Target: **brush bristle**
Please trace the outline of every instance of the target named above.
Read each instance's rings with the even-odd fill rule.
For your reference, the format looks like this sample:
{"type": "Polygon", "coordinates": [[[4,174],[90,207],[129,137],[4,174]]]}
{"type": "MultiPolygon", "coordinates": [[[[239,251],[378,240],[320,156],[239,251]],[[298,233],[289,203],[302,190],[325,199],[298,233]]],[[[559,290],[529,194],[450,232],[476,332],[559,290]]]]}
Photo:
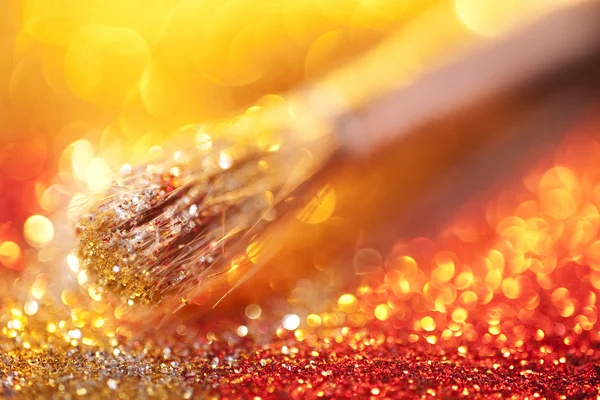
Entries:
{"type": "MultiPolygon", "coordinates": [[[[205,278],[225,273],[232,268],[232,259],[247,256],[246,251],[249,244],[293,206],[289,204],[290,194],[316,170],[315,157],[306,158],[308,151],[300,146],[266,148],[239,140],[214,143],[208,148],[195,148],[184,152],[178,151],[173,158],[143,165],[114,182],[102,199],[77,223],[77,232],[80,240],[78,255],[81,266],[102,291],[115,295],[123,302],[130,305],[137,304],[157,305],[166,298],[178,297],[185,302],[202,285],[205,278]]],[[[324,154],[322,146],[319,151],[324,154]]]]}
{"type": "Polygon", "coordinates": [[[165,297],[174,294],[185,296],[208,274],[216,274],[228,270],[226,250],[240,237],[248,233],[258,222],[274,218],[273,199],[267,193],[280,187],[275,173],[263,165],[265,155],[259,152],[239,154],[234,161],[234,151],[228,152],[224,145],[208,154],[194,150],[186,154],[187,162],[173,162],[165,161],[147,164],[112,185],[104,200],[99,203],[79,222],[77,229],[80,239],[79,256],[82,267],[97,278],[98,285],[130,304],[136,302],[155,304],[165,297]]]}

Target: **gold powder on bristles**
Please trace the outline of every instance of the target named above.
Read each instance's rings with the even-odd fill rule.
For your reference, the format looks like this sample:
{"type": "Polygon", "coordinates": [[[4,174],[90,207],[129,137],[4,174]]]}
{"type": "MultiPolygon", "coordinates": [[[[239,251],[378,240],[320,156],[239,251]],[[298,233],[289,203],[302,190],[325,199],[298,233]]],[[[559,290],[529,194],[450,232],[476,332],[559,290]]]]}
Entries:
{"type": "Polygon", "coordinates": [[[295,205],[283,201],[314,171],[319,152],[311,150],[307,160],[307,150],[301,146],[263,146],[259,140],[253,144],[242,140],[217,142],[210,138],[209,146],[204,145],[177,152],[169,159],[143,165],[115,180],[102,200],[80,219],[76,230],[80,240],[78,255],[81,267],[101,290],[115,295],[127,305],[142,304],[153,306],[168,298],[188,299],[211,277],[225,273],[232,268],[232,258],[244,257],[247,246],[265,231],[265,227],[280,219],[282,212],[295,205]]]}

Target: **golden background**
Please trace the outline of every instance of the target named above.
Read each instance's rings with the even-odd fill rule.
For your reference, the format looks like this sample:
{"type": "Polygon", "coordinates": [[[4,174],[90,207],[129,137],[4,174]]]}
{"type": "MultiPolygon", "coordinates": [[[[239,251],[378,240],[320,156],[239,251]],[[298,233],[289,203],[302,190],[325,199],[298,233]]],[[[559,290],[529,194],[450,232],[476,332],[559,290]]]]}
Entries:
{"type": "MultiPolygon", "coordinates": [[[[110,175],[124,164],[134,164],[157,152],[172,133],[184,125],[222,118],[256,103],[265,104],[281,101],[280,95],[302,83],[313,81],[391,34],[401,32],[401,50],[388,56],[395,66],[400,66],[408,79],[427,67],[430,63],[470,40],[493,36],[504,27],[563,2],[555,1],[487,1],[461,0],[453,1],[317,0],[266,1],[74,0],[3,0],[0,21],[0,260],[5,267],[19,269],[18,254],[32,242],[49,242],[52,237],[47,221],[34,218],[30,236],[23,236],[23,224],[30,215],[46,215],[68,206],[71,196],[100,190],[110,182],[110,175]]],[[[346,88],[350,97],[363,90],[359,81],[346,88]]],[[[383,75],[389,62],[381,62],[383,75]]]]}

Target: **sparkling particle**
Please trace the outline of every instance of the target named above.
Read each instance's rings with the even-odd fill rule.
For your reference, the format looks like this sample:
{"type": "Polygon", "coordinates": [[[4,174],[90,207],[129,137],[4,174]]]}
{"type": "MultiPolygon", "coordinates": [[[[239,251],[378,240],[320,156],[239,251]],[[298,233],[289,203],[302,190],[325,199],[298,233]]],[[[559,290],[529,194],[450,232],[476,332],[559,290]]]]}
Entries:
{"type": "Polygon", "coordinates": [[[30,292],[33,297],[39,300],[43,297],[46,291],[45,282],[42,280],[36,280],[33,284],[31,289],[30,292]]]}
{"type": "Polygon", "coordinates": [[[242,325],[237,328],[237,335],[240,337],[245,337],[248,333],[248,329],[246,326],[242,325]]]}
{"type": "Polygon", "coordinates": [[[16,243],[9,241],[4,241],[0,246],[0,263],[7,267],[11,267],[15,265],[19,259],[21,253],[21,249],[16,243]]]}
{"type": "Polygon", "coordinates": [[[468,311],[463,308],[457,308],[451,313],[452,320],[458,323],[462,323],[466,320],[468,315],[468,311]]]}
{"type": "Polygon", "coordinates": [[[261,307],[255,304],[251,304],[246,307],[245,312],[246,316],[250,319],[258,319],[261,315],[262,312],[261,307]]]}
{"type": "Polygon", "coordinates": [[[200,151],[205,151],[209,150],[212,146],[212,140],[211,136],[203,132],[198,132],[196,135],[196,145],[200,151]]]}
{"type": "Polygon", "coordinates": [[[132,166],[129,164],[125,164],[121,166],[119,170],[120,175],[124,177],[129,175],[132,171],[132,166]]]}
{"type": "Polygon", "coordinates": [[[345,312],[352,312],[357,308],[358,304],[358,302],[355,296],[351,294],[343,294],[338,300],[338,305],[341,310],[345,312]]]}
{"type": "Polygon", "coordinates": [[[390,307],[386,304],[379,304],[375,309],[374,314],[377,319],[382,321],[386,321],[390,317],[391,313],[390,307]]]}
{"type": "Polygon", "coordinates": [[[79,284],[80,285],[84,285],[88,280],[88,276],[87,271],[79,271],[79,272],[77,275],[77,280],[79,284]]]}
{"type": "Polygon", "coordinates": [[[68,254],[66,258],[67,264],[70,270],[76,273],[79,272],[80,267],[80,263],[78,257],[74,254],[68,254]]]}
{"type": "Polygon", "coordinates": [[[29,299],[31,300],[26,301],[24,307],[24,313],[31,316],[34,315],[38,312],[38,304],[36,301],[29,299]]]}
{"type": "Polygon", "coordinates": [[[287,330],[294,330],[298,328],[300,324],[301,321],[298,315],[294,314],[289,314],[285,315],[282,321],[283,325],[283,327],[287,330]]]}
{"type": "Polygon", "coordinates": [[[37,247],[41,247],[49,243],[54,237],[54,226],[46,217],[39,215],[33,215],[26,220],[23,228],[24,236],[31,245],[37,247]]]}
{"type": "Polygon", "coordinates": [[[312,327],[318,327],[321,325],[322,321],[321,317],[317,314],[311,314],[307,316],[307,324],[312,327]]]}
{"type": "Polygon", "coordinates": [[[430,332],[435,330],[436,326],[436,324],[433,318],[429,316],[426,316],[421,319],[421,325],[424,330],[430,332]]]}
{"type": "Polygon", "coordinates": [[[82,335],[81,331],[78,329],[73,329],[75,330],[71,330],[68,332],[68,336],[73,339],[77,339],[77,340],[81,339],[82,335]]]}
{"type": "Polygon", "coordinates": [[[233,159],[231,155],[225,152],[221,152],[219,156],[219,165],[222,169],[226,170],[230,168],[233,164],[233,159]]]}

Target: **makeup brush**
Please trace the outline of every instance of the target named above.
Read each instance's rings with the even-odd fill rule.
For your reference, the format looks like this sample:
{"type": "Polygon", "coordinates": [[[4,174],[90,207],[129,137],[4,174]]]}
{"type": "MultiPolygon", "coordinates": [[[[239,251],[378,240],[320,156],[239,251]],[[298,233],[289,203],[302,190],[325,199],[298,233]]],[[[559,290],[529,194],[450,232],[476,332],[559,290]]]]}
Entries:
{"type": "MultiPolygon", "coordinates": [[[[349,108],[338,100],[344,97],[327,81],[304,88],[290,96],[293,102],[262,110],[256,108],[224,125],[200,125],[185,128],[194,138],[194,144],[178,151],[172,157],[124,170],[107,192],[81,219],[76,228],[79,238],[78,256],[82,267],[99,290],[112,294],[126,304],[162,305],[175,310],[203,291],[216,278],[239,269],[240,276],[226,293],[235,289],[266,263],[286,241],[290,219],[310,219],[320,206],[319,199],[327,196],[326,176],[332,175],[341,166],[365,162],[406,145],[424,150],[443,142],[443,136],[435,137],[423,133],[423,127],[507,95],[540,88],[569,85],[582,79],[581,71],[597,71],[600,48],[600,2],[593,1],[564,8],[502,38],[470,51],[451,63],[424,75],[408,86],[369,91],[376,94],[349,108]],[[315,200],[303,202],[308,193],[315,200]]],[[[364,73],[367,61],[360,59],[344,70],[350,71],[367,86],[376,87],[364,73]]],[[[448,158],[464,158],[467,151],[476,151],[481,145],[458,152],[448,152],[448,158]]],[[[473,142],[486,143],[496,138],[472,136],[473,142]]],[[[376,59],[382,64],[394,60],[376,59]]]]}

